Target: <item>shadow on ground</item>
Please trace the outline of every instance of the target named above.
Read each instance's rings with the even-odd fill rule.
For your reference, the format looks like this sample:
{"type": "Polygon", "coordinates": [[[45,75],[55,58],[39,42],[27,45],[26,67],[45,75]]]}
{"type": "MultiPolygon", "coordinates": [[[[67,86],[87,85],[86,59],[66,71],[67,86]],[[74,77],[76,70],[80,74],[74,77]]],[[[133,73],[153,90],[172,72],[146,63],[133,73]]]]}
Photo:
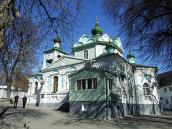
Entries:
{"type": "Polygon", "coordinates": [[[70,114],[66,114],[66,117],[63,119],[56,121],[55,121],[51,124],[58,126],[58,127],[62,126],[77,127],[77,128],[80,127],[80,128],[85,127],[98,129],[99,128],[105,128],[122,129],[145,129],[143,128],[152,129],[170,129],[172,126],[172,122],[171,120],[169,121],[165,119],[154,118],[150,117],[149,118],[147,117],[140,116],[140,118],[135,117],[127,118],[118,118],[110,120],[90,119],[92,118],[87,119],[76,117],[70,116],[70,114]]]}
{"type": "MultiPolygon", "coordinates": [[[[48,109],[50,110],[45,110],[40,108],[26,109],[19,108],[17,109],[13,109],[13,107],[8,106],[4,107],[0,107],[0,129],[25,129],[29,123],[29,122],[33,122],[34,118],[36,122],[33,124],[41,124],[43,127],[45,123],[49,123],[47,127],[49,128],[47,129],[51,129],[51,125],[56,128],[71,129],[80,129],[78,128],[84,129],[88,128],[93,129],[91,128],[97,129],[102,128],[102,129],[106,128],[113,129],[170,129],[172,126],[172,117],[168,117],[169,119],[158,117],[157,118],[149,116],[138,116],[121,118],[109,120],[91,119],[86,119],[72,116],[68,113],[62,112],[63,111],[54,110],[48,109]],[[24,127],[25,123],[27,125],[24,127]]],[[[41,129],[39,128],[35,127],[35,129],[41,129]]],[[[29,129],[33,129],[32,127],[29,129]]],[[[40,128],[43,129],[42,127],[40,128]]]]}
{"type": "Polygon", "coordinates": [[[25,125],[25,126],[29,123],[29,119],[31,120],[43,117],[49,114],[42,112],[38,110],[29,109],[25,109],[18,107],[20,108],[15,109],[11,106],[6,106],[2,107],[1,105],[0,110],[0,129],[22,129],[27,128],[23,126],[25,125]],[[26,118],[28,119],[25,119],[26,118]]]}

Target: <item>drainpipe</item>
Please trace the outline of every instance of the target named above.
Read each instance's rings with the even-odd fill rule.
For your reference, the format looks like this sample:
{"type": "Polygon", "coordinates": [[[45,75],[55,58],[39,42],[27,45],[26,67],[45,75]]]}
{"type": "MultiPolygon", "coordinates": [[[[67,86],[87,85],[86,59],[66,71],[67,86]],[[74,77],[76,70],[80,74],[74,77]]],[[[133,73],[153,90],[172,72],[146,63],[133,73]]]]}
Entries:
{"type": "MultiPolygon", "coordinates": [[[[136,80],[135,77],[135,70],[133,70],[133,80],[134,78],[133,82],[134,80],[133,84],[134,82],[134,87],[135,99],[135,106],[136,110],[135,108],[136,112],[137,113],[138,113],[137,109],[138,107],[137,103],[138,105],[137,98],[137,94],[135,81],[136,80]]],[[[135,114],[135,111],[134,112],[135,114]]]]}
{"type": "Polygon", "coordinates": [[[105,74],[105,76],[106,88],[106,120],[108,120],[108,94],[107,83],[107,79],[105,74]]]}
{"type": "Polygon", "coordinates": [[[30,83],[30,96],[29,101],[31,104],[31,89],[32,87],[30,83]]]}
{"type": "Polygon", "coordinates": [[[95,46],[95,59],[96,57],[96,51],[97,43],[95,46]]]}

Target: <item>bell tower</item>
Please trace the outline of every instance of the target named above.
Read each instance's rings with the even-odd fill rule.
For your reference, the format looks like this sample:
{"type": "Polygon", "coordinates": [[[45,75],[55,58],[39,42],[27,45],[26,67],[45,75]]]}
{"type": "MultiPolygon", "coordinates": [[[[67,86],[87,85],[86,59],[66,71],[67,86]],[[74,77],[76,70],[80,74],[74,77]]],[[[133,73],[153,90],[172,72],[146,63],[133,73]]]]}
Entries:
{"type": "Polygon", "coordinates": [[[59,48],[61,44],[61,38],[57,35],[55,39],[54,40],[54,48],[59,48]]]}

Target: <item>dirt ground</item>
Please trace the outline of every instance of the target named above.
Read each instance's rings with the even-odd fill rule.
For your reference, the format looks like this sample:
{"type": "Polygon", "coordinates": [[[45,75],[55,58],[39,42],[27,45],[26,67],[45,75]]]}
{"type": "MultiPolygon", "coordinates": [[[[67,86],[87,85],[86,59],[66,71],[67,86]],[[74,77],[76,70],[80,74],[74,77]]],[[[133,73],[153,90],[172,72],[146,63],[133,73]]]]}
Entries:
{"type": "Polygon", "coordinates": [[[0,111],[0,129],[172,129],[172,114],[168,115],[164,115],[156,117],[142,116],[129,117],[117,119],[109,120],[88,119],[81,119],[74,117],[70,116],[70,114],[66,113],[56,110],[45,108],[43,108],[32,106],[27,105],[26,109],[21,108],[21,106],[16,109],[15,109],[11,106],[1,106],[0,111]],[[3,113],[1,112],[4,111],[3,113]]]}

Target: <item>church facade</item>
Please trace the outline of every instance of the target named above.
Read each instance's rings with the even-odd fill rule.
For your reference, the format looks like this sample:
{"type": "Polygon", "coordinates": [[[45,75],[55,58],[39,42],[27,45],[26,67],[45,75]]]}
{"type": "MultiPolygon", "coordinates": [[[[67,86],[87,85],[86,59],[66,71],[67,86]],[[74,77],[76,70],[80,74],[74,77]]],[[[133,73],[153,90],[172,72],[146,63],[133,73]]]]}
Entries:
{"type": "Polygon", "coordinates": [[[39,103],[39,105],[57,108],[63,107],[63,105],[68,105],[70,113],[77,116],[86,117],[108,118],[119,117],[126,115],[139,114],[144,114],[148,115],[153,114],[160,114],[159,103],[159,97],[157,91],[157,83],[156,76],[157,68],[143,65],[139,65],[135,63],[135,57],[130,51],[126,61],[123,56],[124,52],[119,38],[111,39],[108,35],[104,33],[98,22],[97,21],[95,26],[92,30],[92,37],[85,34],[81,36],[78,42],[74,43],[72,50],[72,56],[67,54],[60,49],[61,41],[58,36],[54,41],[54,48],[48,51],[44,52],[44,56],[43,67],[40,74],[32,75],[29,80],[28,98],[30,103],[39,103]]]}

